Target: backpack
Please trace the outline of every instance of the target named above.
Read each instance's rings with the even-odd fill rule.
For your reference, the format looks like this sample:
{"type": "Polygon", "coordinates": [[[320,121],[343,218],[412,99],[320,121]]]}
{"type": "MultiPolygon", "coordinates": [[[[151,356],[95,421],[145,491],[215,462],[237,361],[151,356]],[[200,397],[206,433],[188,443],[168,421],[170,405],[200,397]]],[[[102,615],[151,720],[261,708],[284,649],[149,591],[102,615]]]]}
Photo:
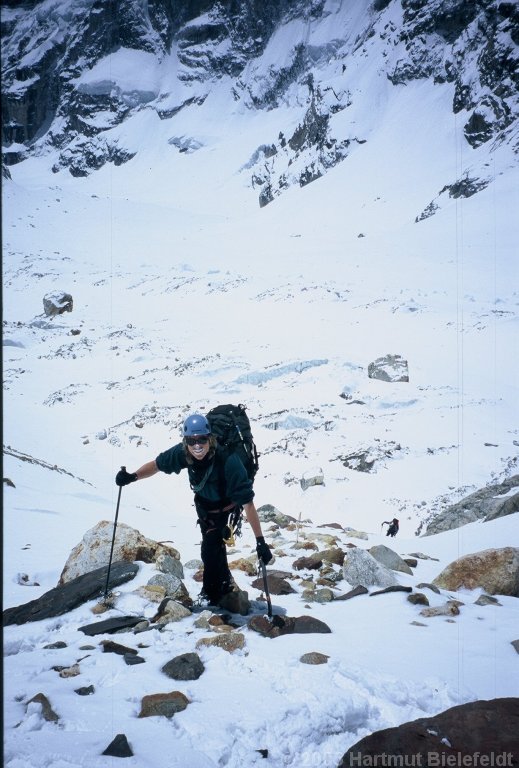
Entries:
{"type": "Polygon", "coordinates": [[[250,480],[253,481],[259,467],[257,450],[253,439],[250,422],[246,412],[246,407],[241,404],[237,405],[227,404],[217,406],[209,411],[206,416],[220,448],[227,455],[236,451],[244,465],[250,480]]]}

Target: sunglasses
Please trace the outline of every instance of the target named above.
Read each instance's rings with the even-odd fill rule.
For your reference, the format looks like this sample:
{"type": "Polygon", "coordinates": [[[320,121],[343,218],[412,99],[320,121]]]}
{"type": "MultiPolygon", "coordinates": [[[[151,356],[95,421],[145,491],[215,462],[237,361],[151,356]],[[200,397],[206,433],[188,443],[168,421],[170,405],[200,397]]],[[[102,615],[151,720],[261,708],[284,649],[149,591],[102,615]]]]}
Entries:
{"type": "Polygon", "coordinates": [[[206,435],[204,436],[187,437],[186,439],[187,445],[191,446],[195,446],[197,444],[204,445],[208,443],[209,441],[209,436],[206,435]]]}

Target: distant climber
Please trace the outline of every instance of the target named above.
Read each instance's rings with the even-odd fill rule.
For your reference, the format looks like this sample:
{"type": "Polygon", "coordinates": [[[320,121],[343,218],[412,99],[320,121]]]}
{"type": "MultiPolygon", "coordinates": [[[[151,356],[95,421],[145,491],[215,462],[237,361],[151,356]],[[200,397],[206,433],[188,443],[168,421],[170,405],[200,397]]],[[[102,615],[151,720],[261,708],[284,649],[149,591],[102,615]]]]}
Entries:
{"type": "Polygon", "coordinates": [[[386,537],[387,536],[395,537],[399,530],[399,521],[396,517],[391,521],[383,521],[382,526],[387,524],[388,528],[386,533],[386,537]]]}

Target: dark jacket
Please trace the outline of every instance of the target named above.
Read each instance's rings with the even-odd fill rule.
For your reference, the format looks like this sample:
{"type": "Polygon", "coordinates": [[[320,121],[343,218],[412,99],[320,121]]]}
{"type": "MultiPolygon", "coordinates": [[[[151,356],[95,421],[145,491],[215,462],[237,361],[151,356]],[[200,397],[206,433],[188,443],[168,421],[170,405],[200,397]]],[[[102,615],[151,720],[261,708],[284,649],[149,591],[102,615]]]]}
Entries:
{"type": "Polygon", "coordinates": [[[185,454],[183,444],[180,443],[158,455],[156,461],[159,470],[168,474],[174,473],[178,474],[184,469],[188,470],[190,484],[195,493],[195,500],[204,510],[211,510],[223,507],[231,502],[242,507],[254,498],[252,483],[242,462],[238,455],[234,453],[227,455],[218,448],[213,459],[194,460],[193,464],[188,464],[185,454]],[[207,474],[207,479],[200,490],[196,491],[197,486],[204,481],[207,474]]]}

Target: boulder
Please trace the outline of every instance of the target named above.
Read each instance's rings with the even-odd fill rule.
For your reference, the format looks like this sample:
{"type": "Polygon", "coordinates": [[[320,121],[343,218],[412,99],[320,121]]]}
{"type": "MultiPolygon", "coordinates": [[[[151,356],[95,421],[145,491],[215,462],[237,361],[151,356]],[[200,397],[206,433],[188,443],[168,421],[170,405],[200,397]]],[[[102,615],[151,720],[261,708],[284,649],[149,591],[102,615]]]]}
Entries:
{"type": "Polygon", "coordinates": [[[53,709],[50,703],[48,698],[42,693],[38,693],[30,699],[27,703],[27,710],[31,704],[39,704],[41,708],[41,715],[45,721],[50,722],[59,722],[59,717],[53,709]]]}
{"type": "Polygon", "coordinates": [[[298,522],[295,518],[282,513],[274,506],[270,504],[266,504],[259,507],[257,511],[260,521],[263,523],[273,522],[283,528],[288,526],[289,524],[298,522]]]}
{"type": "Polygon", "coordinates": [[[155,559],[155,565],[158,571],[164,574],[167,574],[175,576],[180,579],[184,579],[184,574],[183,567],[179,559],[166,553],[161,553],[155,559]]]}
{"type": "Polygon", "coordinates": [[[519,698],[502,698],[485,701],[477,701],[453,707],[432,717],[419,719],[372,733],[351,746],[340,761],[339,768],[350,768],[354,766],[373,766],[382,764],[376,761],[382,756],[389,756],[394,759],[391,765],[420,766],[436,765],[441,766],[476,766],[475,758],[485,756],[485,762],[478,761],[477,765],[496,765],[513,767],[517,766],[517,735],[519,731],[519,698]]]}
{"type": "MultiPolygon", "coordinates": [[[[267,572],[267,583],[270,594],[275,595],[284,595],[296,592],[286,579],[278,577],[271,573],[267,572]]],[[[261,577],[254,580],[251,586],[256,589],[263,590],[264,586],[263,578],[261,577]]]]}
{"type": "Polygon", "coordinates": [[[191,615],[191,611],[180,602],[173,599],[166,598],[159,606],[158,610],[154,617],[150,620],[154,623],[156,623],[160,626],[179,621],[191,615]]]}
{"type": "MultiPolygon", "coordinates": [[[[113,533],[113,522],[102,521],[86,532],[81,542],[74,547],[64,567],[60,577],[59,584],[63,584],[83,574],[105,565],[109,562],[113,533]]],[[[147,538],[137,530],[126,524],[119,522],[116,532],[113,554],[113,560],[130,562],[141,561],[147,563],[155,562],[161,555],[166,554],[180,561],[180,555],[173,547],[169,547],[147,538]]]]}
{"type": "Polygon", "coordinates": [[[300,485],[303,491],[307,490],[310,487],[317,485],[324,485],[324,474],[322,468],[315,468],[306,472],[305,472],[300,480],[300,485]]]}
{"type": "Polygon", "coordinates": [[[179,691],[168,693],[147,695],[143,697],[141,704],[141,710],[139,714],[140,718],[152,716],[161,716],[169,718],[178,712],[183,711],[188,706],[189,701],[185,695],[179,691]]]}
{"type": "Polygon", "coordinates": [[[273,638],[288,634],[330,633],[331,629],[323,622],[313,617],[307,616],[295,617],[287,617],[275,616],[270,620],[264,616],[258,616],[251,617],[251,619],[248,623],[248,628],[257,632],[266,637],[273,638]]]}
{"type": "Polygon", "coordinates": [[[204,665],[197,653],[184,653],[174,658],[165,664],[162,668],[162,672],[172,679],[179,680],[196,680],[201,676],[205,669],[204,665]]]}
{"type": "Polygon", "coordinates": [[[300,658],[300,662],[310,665],[319,665],[328,663],[329,656],[316,651],[303,654],[300,658]]]}
{"type": "Polygon", "coordinates": [[[316,553],[307,557],[302,557],[297,559],[293,562],[292,567],[296,570],[301,570],[305,569],[312,570],[317,570],[322,566],[323,562],[322,558],[316,553]]]}
{"type": "Polygon", "coordinates": [[[377,561],[368,551],[359,548],[355,548],[348,551],[344,560],[343,571],[344,578],[350,585],[355,586],[361,585],[367,588],[371,586],[385,587],[398,585],[398,581],[390,570],[377,561]]]}
{"type": "Polygon", "coordinates": [[[118,734],[103,752],[102,754],[107,756],[123,758],[128,757],[132,757],[134,754],[129,744],[125,734],[118,734]]]}
{"type": "Polygon", "coordinates": [[[143,617],[128,615],[130,616],[119,616],[96,622],[92,624],[82,626],[77,629],[88,636],[94,636],[99,634],[112,633],[132,629],[143,621],[143,617]]]}
{"type": "Polygon", "coordinates": [[[449,617],[460,615],[459,605],[460,605],[459,601],[448,600],[443,606],[426,607],[420,611],[420,615],[424,617],[446,616],[449,617]]]}
{"type": "Polygon", "coordinates": [[[221,608],[230,612],[244,616],[248,614],[250,610],[250,602],[248,598],[248,594],[245,590],[235,589],[222,596],[218,603],[221,608]]]}
{"type": "Polygon", "coordinates": [[[399,355],[393,355],[389,354],[377,359],[368,365],[368,374],[369,378],[376,379],[387,382],[409,382],[408,362],[399,355]]]}
{"type": "Polygon", "coordinates": [[[456,528],[481,519],[487,521],[519,511],[519,475],[515,475],[497,485],[485,486],[456,503],[448,507],[433,518],[426,528],[425,535],[430,535],[456,528]]]}
{"type": "Polygon", "coordinates": [[[157,587],[164,589],[166,598],[170,598],[180,603],[189,608],[192,606],[192,600],[189,595],[188,591],[183,582],[176,576],[169,573],[159,573],[152,577],[148,582],[147,586],[152,588],[157,587]]]}
{"type": "Polygon", "coordinates": [[[377,545],[370,548],[368,551],[376,560],[390,570],[395,570],[407,574],[412,575],[413,571],[399,555],[390,548],[384,545],[377,545]]]}
{"type": "Polygon", "coordinates": [[[196,644],[197,649],[209,646],[214,646],[222,649],[230,653],[243,649],[245,642],[245,638],[242,633],[230,632],[226,632],[212,637],[205,637],[198,640],[196,644]]]}
{"type": "Polygon", "coordinates": [[[62,291],[45,294],[43,301],[44,312],[46,316],[53,317],[64,313],[65,312],[72,312],[73,308],[73,299],[70,294],[62,291]]]}
{"type": "MultiPolygon", "coordinates": [[[[35,621],[61,615],[87,601],[103,594],[108,573],[108,565],[77,577],[65,584],[57,586],[38,598],[23,605],[7,609],[3,612],[3,620],[4,626],[11,624],[23,624],[29,621],[35,621]]],[[[134,578],[139,569],[136,564],[123,561],[112,564],[110,571],[109,590],[134,578]]]]}
{"type": "Polygon", "coordinates": [[[482,588],[490,595],[498,594],[519,597],[519,548],[513,547],[507,547],[499,549],[490,549],[464,556],[450,564],[433,580],[433,584],[443,589],[456,591],[462,588],[471,589],[482,588]]]}

